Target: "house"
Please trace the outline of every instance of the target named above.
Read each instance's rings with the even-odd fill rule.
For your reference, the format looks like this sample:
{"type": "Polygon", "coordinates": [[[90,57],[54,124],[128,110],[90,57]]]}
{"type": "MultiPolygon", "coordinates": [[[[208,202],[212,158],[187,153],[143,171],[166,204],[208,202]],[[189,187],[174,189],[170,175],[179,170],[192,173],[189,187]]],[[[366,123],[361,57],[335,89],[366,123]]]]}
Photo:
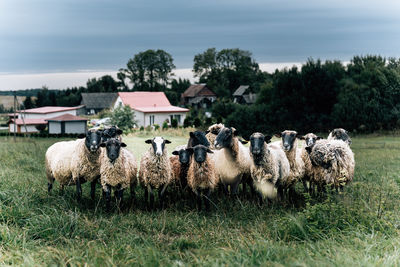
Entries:
{"type": "Polygon", "coordinates": [[[256,102],[257,96],[256,94],[252,93],[249,92],[249,86],[247,85],[241,85],[233,94],[234,99],[234,103],[243,104],[249,104],[247,105],[253,104],[256,102]]]}
{"type": "Polygon", "coordinates": [[[14,113],[10,113],[8,122],[9,132],[28,133],[35,133],[46,127],[47,123],[46,119],[54,118],[63,115],[67,114],[71,115],[76,116],[84,112],[84,106],[80,105],[82,106],[70,107],[48,106],[37,108],[22,110],[16,112],[16,116],[14,119],[14,113]]]}
{"type": "Polygon", "coordinates": [[[211,105],[217,98],[216,94],[209,88],[204,84],[194,84],[189,87],[181,96],[181,100],[182,104],[195,107],[196,108],[209,108],[211,105]]]}
{"type": "Polygon", "coordinates": [[[139,91],[135,92],[119,92],[118,97],[115,103],[114,108],[124,105],[128,105],[134,113],[138,126],[147,126],[157,124],[161,126],[165,121],[171,122],[173,118],[178,121],[178,125],[182,125],[187,113],[189,109],[179,107],[171,105],[164,92],[146,92],[139,91]]]}
{"type": "Polygon", "coordinates": [[[66,114],[45,120],[48,124],[48,133],[51,134],[77,134],[86,133],[87,129],[87,121],[88,119],[76,116],[69,114],[66,114]]]}
{"type": "Polygon", "coordinates": [[[105,109],[112,109],[118,97],[118,93],[82,93],[81,96],[82,96],[81,105],[85,105],[85,114],[95,114],[105,109]]]}

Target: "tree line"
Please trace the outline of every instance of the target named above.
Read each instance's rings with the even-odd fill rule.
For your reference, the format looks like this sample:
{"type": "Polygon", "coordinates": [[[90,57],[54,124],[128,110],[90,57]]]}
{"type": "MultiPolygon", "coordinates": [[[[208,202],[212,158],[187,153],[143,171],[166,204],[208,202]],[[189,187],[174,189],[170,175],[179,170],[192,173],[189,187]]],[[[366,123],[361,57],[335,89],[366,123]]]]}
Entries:
{"type": "MultiPolygon", "coordinates": [[[[400,59],[383,57],[374,55],[356,56],[347,64],[337,61],[325,61],[310,59],[300,67],[295,66],[270,73],[261,71],[258,64],[249,51],[238,49],[221,49],[210,48],[194,56],[193,73],[200,83],[205,83],[218,95],[218,101],[211,107],[212,118],[206,118],[203,110],[192,110],[185,123],[189,125],[204,126],[216,122],[222,122],[240,129],[243,135],[247,135],[254,131],[272,132],[284,129],[296,129],[301,132],[316,131],[327,131],[335,127],[341,127],[354,131],[373,131],[381,129],[392,129],[400,127],[400,59]],[[249,90],[258,95],[256,104],[247,106],[233,103],[233,92],[241,85],[249,85],[249,90]]],[[[179,105],[181,94],[191,85],[188,79],[175,79],[173,75],[174,65],[172,55],[162,50],[148,50],[137,54],[127,62],[126,67],[119,70],[116,79],[109,75],[98,78],[89,79],[85,87],[76,87],[63,90],[50,90],[44,87],[37,94],[35,99],[28,97],[24,103],[26,108],[50,105],[71,106],[80,104],[82,92],[152,91],[164,91],[173,105],[179,105]]]]}

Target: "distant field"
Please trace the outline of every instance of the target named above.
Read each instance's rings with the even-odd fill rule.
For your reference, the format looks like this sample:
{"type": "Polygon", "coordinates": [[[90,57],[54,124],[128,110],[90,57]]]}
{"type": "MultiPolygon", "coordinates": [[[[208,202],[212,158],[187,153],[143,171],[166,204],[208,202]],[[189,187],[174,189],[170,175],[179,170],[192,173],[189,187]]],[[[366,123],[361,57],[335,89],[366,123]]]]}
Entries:
{"type": "MultiPolygon", "coordinates": [[[[295,208],[286,204],[277,204],[267,207],[260,208],[247,198],[233,199],[213,196],[214,206],[210,214],[198,213],[187,200],[179,200],[175,194],[169,194],[169,204],[166,210],[150,212],[143,210],[143,191],[138,189],[139,206],[129,211],[106,213],[99,188],[94,203],[89,198],[89,184],[83,184],[83,203],[76,203],[73,187],[67,188],[65,195],[59,195],[57,183],[52,194],[47,195],[43,161],[46,148],[60,139],[18,139],[17,143],[12,143],[12,138],[0,137],[0,265],[36,266],[40,265],[97,266],[121,266],[128,265],[165,266],[210,265],[243,266],[398,266],[400,261],[400,137],[396,136],[354,137],[352,147],[356,157],[356,174],[353,182],[342,195],[331,195],[324,199],[310,199],[306,194],[295,208]]],[[[124,138],[130,150],[138,157],[149,147],[143,141],[149,137],[143,135],[124,138]]],[[[177,133],[168,137],[173,143],[168,146],[170,152],[176,145],[183,144],[187,141],[177,133]]],[[[302,192],[300,185],[297,192],[302,192]]]]}
{"type": "MultiPolygon", "coordinates": [[[[8,96],[0,95],[0,105],[4,105],[2,106],[7,109],[15,107],[14,106],[14,96],[8,96]]],[[[20,105],[21,103],[22,105],[23,101],[27,98],[24,96],[17,96],[17,99],[20,105]]],[[[17,105],[18,107],[18,104],[17,105]]]]}

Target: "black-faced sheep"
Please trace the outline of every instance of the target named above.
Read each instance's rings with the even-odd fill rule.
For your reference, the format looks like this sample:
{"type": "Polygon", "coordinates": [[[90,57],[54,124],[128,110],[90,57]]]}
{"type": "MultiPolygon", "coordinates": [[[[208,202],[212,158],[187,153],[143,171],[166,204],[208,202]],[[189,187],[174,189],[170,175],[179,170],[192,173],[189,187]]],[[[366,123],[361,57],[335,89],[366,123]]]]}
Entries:
{"type": "Polygon", "coordinates": [[[122,141],[121,134],[122,136],[123,131],[116,126],[112,126],[108,127],[105,127],[102,133],[102,142],[106,142],[110,139],[112,138],[116,138],[120,141],[122,141]]]}
{"type": "Polygon", "coordinates": [[[104,193],[105,191],[106,205],[107,210],[110,210],[111,188],[115,188],[115,195],[117,199],[118,205],[122,205],[123,194],[124,190],[129,187],[131,191],[132,200],[134,200],[135,196],[134,188],[137,182],[137,162],[133,154],[123,147],[127,145],[115,138],[111,138],[99,145],[104,148],[102,151],[100,159],[100,180],[104,193]]]}
{"type": "Polygon", "coordinates": [[[197,145],[191,148],[187,148],[188,151],[194,155],[191,158],[187,178],[188,185],[197,196],[197,201],[198,209],[201,210],[202,202],[202,198],[206,197],[205,202],[205,207],[207,211],[210,209],[210,195],[212,190],[217,186],[218,180],[215,173],[214,163],[206,153],[213,153],[208,147],[201,145],[197,145]]]}
{"type": "Polygon", "coordinates": [[[87,133],[85,139],[81,139],[78,143],[73,153],[71,161],[72,175],[73,180],[76,184],[76,186],[78,201],[81,197],[82,191],[81,186],[81,182],[84,181],[91,182],[91,198],[94,199],[96,186],[97,181],[100,176],[100,161],[99,161],[101,150],[100,152],[99,146],[101,142],[102,131],[100,130],[90,129],[87,133]]]}
{"type": "MultiPolygon", "coordinates": [[[[278,146],[269,145],[267,144],[270,140],[270,136],[265,137],[262,133],[253,133],[250,138],[250,155],[252,159],[251,171],[251,175],[254,185],[260,196],[260,205],[264,197],[270,199],[275,197],[275,188],[279,188],[282,181],[286,180],[290,172],[290,166],[286,156],[282,149],[278,146]]],[[[282,198],[281,194],[280,198],[282,198]]]]}
{"type": "Polygon", "coordinates": [[[294,187],[297,182],[303,179],[305,171],[304,163],[301,157],[301,150],[297,144],[298,135],[296,131],[286,130],[276,135],[282,138],[280,144],[282,148],[285,153],[290,165],[290,173],[287,179],[282,180],[282,190],[289,190],[289,197],[293,198],[295,192],[294,187]]]}
{"type": "Polygon", "coordinates": [[[187,183],[187,174],[189,166],[191,156],[189,151],[186,150],[187,146],[186,145],[182,145],[177,147],[176,147],[172,153],[174,155],[170,157],[171,168],[172,170],[172,178],[173,184],[177,185],[178,189],[182,191],[186,187],[187,183]]]}
{"type": "Polygon", "coordinates": [[[236,136],[236,129],[224,127],[220,131],[214,143],[215,148],[218,149],[214,152],[213,159],[215,164],[215,168],[218,179],[223,185],[226,193],[228,192],[228,186],[230,186],[231,194],[237,194],[237,188],[242,179],[243,175],[248,175],[250,178],[250,172],[251,160],[248,148],[243,145],[236,136]]]}
{"type": "Polygon", "coordinates": [[[328,137],[327,140],[341,140],[348,144],[349,145],[351,145],[352,142],[350,137],[349,137],[348,133],[345,129],[341,128],[336,128],[330,132],[328,137]]]}
{"type": "Polygon", "coordinates": [[[143,155],[140,162],[139,179],[140,183],[148,190],[145,190],[145,200],[147,204],[148,199],[148,195],[150,195],[150,208],[154,208],[154,189],[158,189],[159,194],[159,198],[161,206],[165,205],[164,204],[164,194],[166,189],[168,185],[171,181],[171,173],[172,173],[170,161],[168,157],[167,148],[166,150],[165,145],[171,143],[170,141],[165,139],[161,137],[155,137],[155,138],[146,140],[146,144],[151,144],[151,146],[147,152],[143,155]]]}

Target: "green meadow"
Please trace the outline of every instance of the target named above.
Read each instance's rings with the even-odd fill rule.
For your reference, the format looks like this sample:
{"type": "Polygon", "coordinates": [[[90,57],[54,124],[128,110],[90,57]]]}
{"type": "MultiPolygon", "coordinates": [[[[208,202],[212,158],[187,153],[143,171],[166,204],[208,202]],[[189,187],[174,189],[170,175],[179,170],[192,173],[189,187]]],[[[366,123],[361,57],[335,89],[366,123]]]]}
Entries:
{"type": "MultiPolygon", "coordinates": [[[[213,195],[214,204],[210,213],[197,212],[189,198],[179,199],[170,187],[168,194],[168,204],[165,210],[146,211],[143,202],[143,189],[137,188],[137,206],[128,206],[128,191],[124,196],[126,206],[120,212],[115,208],[107,214],[99,185],[97,189],[96,200],[92,201],[89,196],[90,184],[83,184],[83,200],[78,203],[75,199],[75,187],[68,187],[62,195],[56,182],[51,194],[47,194],[47,182],[44,170],[44,155],[48,146],[62,139],[18,138],[16,144],[11,137],[0,137],[0,265],[37,266],[193,266],[201,265],[218,266],[400,266],[400,136],[354,136],[352,146],[356,161],[356,169],[353,183],[347,186],[342,194],[329,193],[325,196],[314,198],[302,193],[302,186],[297,186],[300,201],[295,205],[277,202],[260,207],[248,196],[241,195],[237,198],[213,195]]],[[[124,137],[124,141],[139,160],[141,154],[150,146],[143,142],[152,136],[141,135],[124,137]]],[[[183,134],[175,133],[165,137],[173,142],[168,147],[170,153],[175,146],[186,143],[183,134]]]]}

